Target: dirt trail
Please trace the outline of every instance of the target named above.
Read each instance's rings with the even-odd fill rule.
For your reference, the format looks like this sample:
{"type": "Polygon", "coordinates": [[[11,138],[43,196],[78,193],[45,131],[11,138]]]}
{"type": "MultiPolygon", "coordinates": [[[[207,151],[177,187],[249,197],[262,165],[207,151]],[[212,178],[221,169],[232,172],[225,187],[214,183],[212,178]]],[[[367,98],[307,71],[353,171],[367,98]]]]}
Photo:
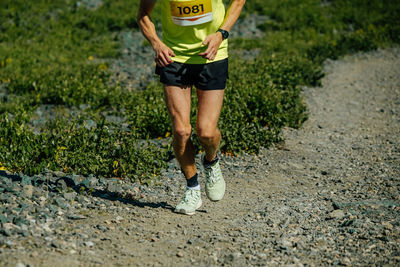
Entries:
{"type": "MultiPolygon", "coordinates": [[[[222,265],[234,266],[255,265],[279,265],[283,264],[306,265],[336,264],[349,265],[383,264],[400,265],[400,83],[400,48],[395,48],[347,57],[339,61],[330,61],[325,64],[325,76],[322,88],[305,88],[304,93],[311,117],[300,130],[285,129],[285,142],[265,150],[258,156],[245,155],[239,158],[223,157],[222,164],[228,187],[226,196],[220,203],[209,202],[203,192],[203,207],[193,216],[176,215],[171,210],[183,191],[183,182],[176,168],[171,168],[174,174],[169,181],[156,189],[157,194],[151,194],[143,200],[128,204],[115,202],[106,208],[87,209],[86,214],[90,219],[70,222],[56,231],[59,240],[65,239],[65,246],[34,247],[36,237],[29,237],[23,240],[16,249],[2,249],[0,256],[0,261],[12,267],[18,262],[32,266],[132,266],[183,266],[194,265],[199,266],[222,265]],[[73,242],[73,236],[87,240],[84,244],[73,242]]],[[[204,179],[202,174],[200,183],[203,188],[204,179]]]]}

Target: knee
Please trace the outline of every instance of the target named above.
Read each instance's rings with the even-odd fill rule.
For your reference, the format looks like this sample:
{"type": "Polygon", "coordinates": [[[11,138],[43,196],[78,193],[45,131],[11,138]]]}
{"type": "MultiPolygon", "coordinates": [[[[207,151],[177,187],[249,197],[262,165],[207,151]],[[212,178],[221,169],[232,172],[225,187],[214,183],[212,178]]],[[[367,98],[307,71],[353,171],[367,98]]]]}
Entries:
{"type": "Polygon", "coordinates": [[[210,142],[214,139],[216,135],[215,131],[209,130],[211,129],[206,129],[199,127],[197,127],[196,130],[197,135],[200,141],[205,142],[210,142]]]}
{"type": "Polygon", "coordinates": [[[188,126],[183,126],[177,127],[174,129],[174,133],[175,137],[181,140],[186,140],[190,138],[191,134],[191,130],[192,130],[190,125],[188,126]]]}

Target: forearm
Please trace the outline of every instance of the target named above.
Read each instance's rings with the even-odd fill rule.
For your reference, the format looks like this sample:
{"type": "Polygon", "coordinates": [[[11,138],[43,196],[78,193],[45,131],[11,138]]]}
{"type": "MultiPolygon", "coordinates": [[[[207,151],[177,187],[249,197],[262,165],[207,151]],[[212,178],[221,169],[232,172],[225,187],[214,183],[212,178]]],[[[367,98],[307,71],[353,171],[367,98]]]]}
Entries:
{"type": "Polygon", "coordinates": [[[231,0],[228,9],[226,13],[226,16],[223,23],[220,28],[229,32],[239,17],[242,9],[245,3],[245,0],[231,0]]]}
{"type": "Polygon", "coordinates": [[[154,23],[152,22],[150,18],[150,14],[155,4],[156,0],[141,0],[140,5],[137,17],[137,21],[142,32],[144,36],[150,43],[153,47],[154,47],[160,43],[161,41],[157,35],[154,23]]]}
{"type": "Polygon", "coordinates": [[[174,52],[161,41],[157,35],[155,27],[153,23],[150,18],[150,14],[157,0],[141,0],[137,18],[137,21],[144,36],[151,44],[154,50],[156,55],[155,57],[155,61],[158,66],[164,67],[174,61],[170,58],[175,56],[174,52]]]}

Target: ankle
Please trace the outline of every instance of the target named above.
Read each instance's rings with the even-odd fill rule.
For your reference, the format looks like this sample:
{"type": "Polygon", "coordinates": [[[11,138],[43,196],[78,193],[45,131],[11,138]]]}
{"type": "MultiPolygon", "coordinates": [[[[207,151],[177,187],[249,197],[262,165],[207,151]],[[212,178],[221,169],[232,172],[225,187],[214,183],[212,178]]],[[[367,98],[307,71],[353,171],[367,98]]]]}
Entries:
{"type": "Polygon", "coordinates": [[[219,159],[217,155],[215,155],[215,157],[210,161],[208,160],[206,156],[204,156],[203,160],[203,164],[206,165],[212,165],[216,163],[219,159]]]}
{"type": "Polygon", "coordinates": [[[185,181],[187,181],[187,187],[189,188],[196,189],[198,188],[199,190],[198,176],[197,172],[195,175],[185,181]]]}

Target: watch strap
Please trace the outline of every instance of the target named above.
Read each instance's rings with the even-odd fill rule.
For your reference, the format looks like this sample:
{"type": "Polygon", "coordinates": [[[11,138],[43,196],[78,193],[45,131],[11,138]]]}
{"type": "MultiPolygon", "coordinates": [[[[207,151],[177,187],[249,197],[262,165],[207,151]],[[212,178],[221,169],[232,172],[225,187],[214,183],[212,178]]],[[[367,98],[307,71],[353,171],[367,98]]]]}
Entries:
{"type": "Polygon", "coordinates": [[[227,39],[229,36],[229,32],[225,30],[221,29],[218,29],[217,32],[221,32],[223,39],[227,39]]]}

